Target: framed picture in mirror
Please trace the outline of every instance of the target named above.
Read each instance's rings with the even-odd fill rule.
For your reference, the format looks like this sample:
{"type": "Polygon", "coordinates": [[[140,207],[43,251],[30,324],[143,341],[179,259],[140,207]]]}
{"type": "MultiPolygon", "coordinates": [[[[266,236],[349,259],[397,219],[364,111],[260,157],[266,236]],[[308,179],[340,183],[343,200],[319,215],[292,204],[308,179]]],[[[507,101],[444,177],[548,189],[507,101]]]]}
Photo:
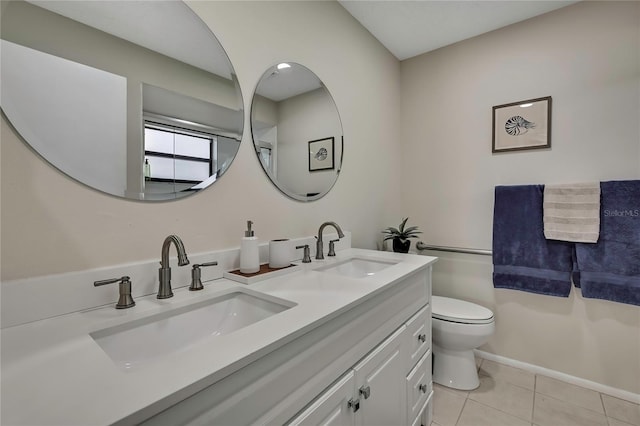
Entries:
{"type": "Polygon", "coordinates": [[[547,148],[551,148],[551,96],[526,100],[493,107],[493,138],[492,153],[499,152],[547,148]]]}
{"type": "Polygon", "coordinates": [[[309,168],[309,172],[327,170],[334,170],[334,137],[329,137],[308,142],[308,154],[309,158],[308,162],[309,168]]]}

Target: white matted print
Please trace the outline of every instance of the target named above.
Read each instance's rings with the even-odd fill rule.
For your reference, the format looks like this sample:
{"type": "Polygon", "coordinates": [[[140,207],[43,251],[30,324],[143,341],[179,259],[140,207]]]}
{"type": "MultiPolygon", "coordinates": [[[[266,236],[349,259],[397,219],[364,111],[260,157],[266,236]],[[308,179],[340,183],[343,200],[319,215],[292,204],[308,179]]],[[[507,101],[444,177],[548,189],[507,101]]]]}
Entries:
{"type": "Polygon", "coordinates": [[[331,170],[334,169],[334,137],[330,137],[328,138],[320,139],[308,142],[309,152],[309,171],[331,170]]]}
{"type": "Polygon", "coordinates": [[[547,148],[551,147],[551,96],[542,98],[527,100],[493,107],[493,139],[492,152],[547,148]]]}

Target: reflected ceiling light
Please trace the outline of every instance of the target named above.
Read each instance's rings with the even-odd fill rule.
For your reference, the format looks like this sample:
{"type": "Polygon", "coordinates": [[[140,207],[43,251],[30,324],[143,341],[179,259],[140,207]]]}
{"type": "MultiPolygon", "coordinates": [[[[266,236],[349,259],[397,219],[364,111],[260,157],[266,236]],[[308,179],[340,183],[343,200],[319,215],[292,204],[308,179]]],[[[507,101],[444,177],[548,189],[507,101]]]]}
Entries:
{"type": "Polygon", "coordinates": [[[172,120],[175,121],[179,123],[193,126],[204,127],[210,127],[199,123],[187,120],[175,118],[177,119],[172,120]]]}
{"type": "Polygon", "coordinates": [[[291,68],[291,65],[287,63],[281,63],[277,65],[277,69],[279,70],[288,69],[286,68],[291,68]]]}
{"type": "Polygon", "coordinates": [[[520,107],[525,108],[529,107],[533,105],[532,103],[527,103],[525,104],[521,104],[520,107]]]}

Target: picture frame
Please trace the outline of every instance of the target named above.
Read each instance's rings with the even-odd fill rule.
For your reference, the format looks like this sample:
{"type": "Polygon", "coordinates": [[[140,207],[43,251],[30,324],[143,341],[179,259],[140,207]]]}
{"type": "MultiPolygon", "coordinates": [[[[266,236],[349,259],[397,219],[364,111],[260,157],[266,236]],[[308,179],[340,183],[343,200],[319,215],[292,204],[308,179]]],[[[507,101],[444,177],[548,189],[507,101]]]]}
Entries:
{"type": "Polygon", "coordinates": [[[308,142],[308,168],[309,172],[328,170],[334,170],[334,137],[329,137],[327,138],[313,140],[308,142]]]}
{"type": "Polygon", "coordinates": [[[492,153],[551,148],[551,114],[552,100],[551,96],[498,105],[493,107],[492,128],[492,153]]]}

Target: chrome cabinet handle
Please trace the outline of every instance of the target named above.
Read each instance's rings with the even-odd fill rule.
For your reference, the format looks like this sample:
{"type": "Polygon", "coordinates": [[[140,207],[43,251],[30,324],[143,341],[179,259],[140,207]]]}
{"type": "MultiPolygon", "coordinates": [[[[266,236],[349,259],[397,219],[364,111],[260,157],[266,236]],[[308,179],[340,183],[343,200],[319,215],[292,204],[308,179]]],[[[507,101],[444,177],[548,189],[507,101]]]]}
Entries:
{"type": "Polygon", "coordinates": [[[358,411],[360,407],[360,403],[359,399],[350,399],[348,402],[348,407],[351,408],[354,413],[358,411]]]}
{"type": "Polygon", "coordinates": [[[426,394],[427,390],[427,385],[425,384],[420,384],[419,387],[418,387],[421,392],[426,394]]]}
{"type": "Polygon", "coordinates": [[[359,390],[359,394],[363,396],[365,400],[369,398],[371,393],[370,388],[370,386],[365,386],[363,385],[359,390]]]}
{"type": "Polygon", "coordinates": [[[426,342],[426,334],[422,334],[418,335],[418,340],[423,343],[426,342]]]}

